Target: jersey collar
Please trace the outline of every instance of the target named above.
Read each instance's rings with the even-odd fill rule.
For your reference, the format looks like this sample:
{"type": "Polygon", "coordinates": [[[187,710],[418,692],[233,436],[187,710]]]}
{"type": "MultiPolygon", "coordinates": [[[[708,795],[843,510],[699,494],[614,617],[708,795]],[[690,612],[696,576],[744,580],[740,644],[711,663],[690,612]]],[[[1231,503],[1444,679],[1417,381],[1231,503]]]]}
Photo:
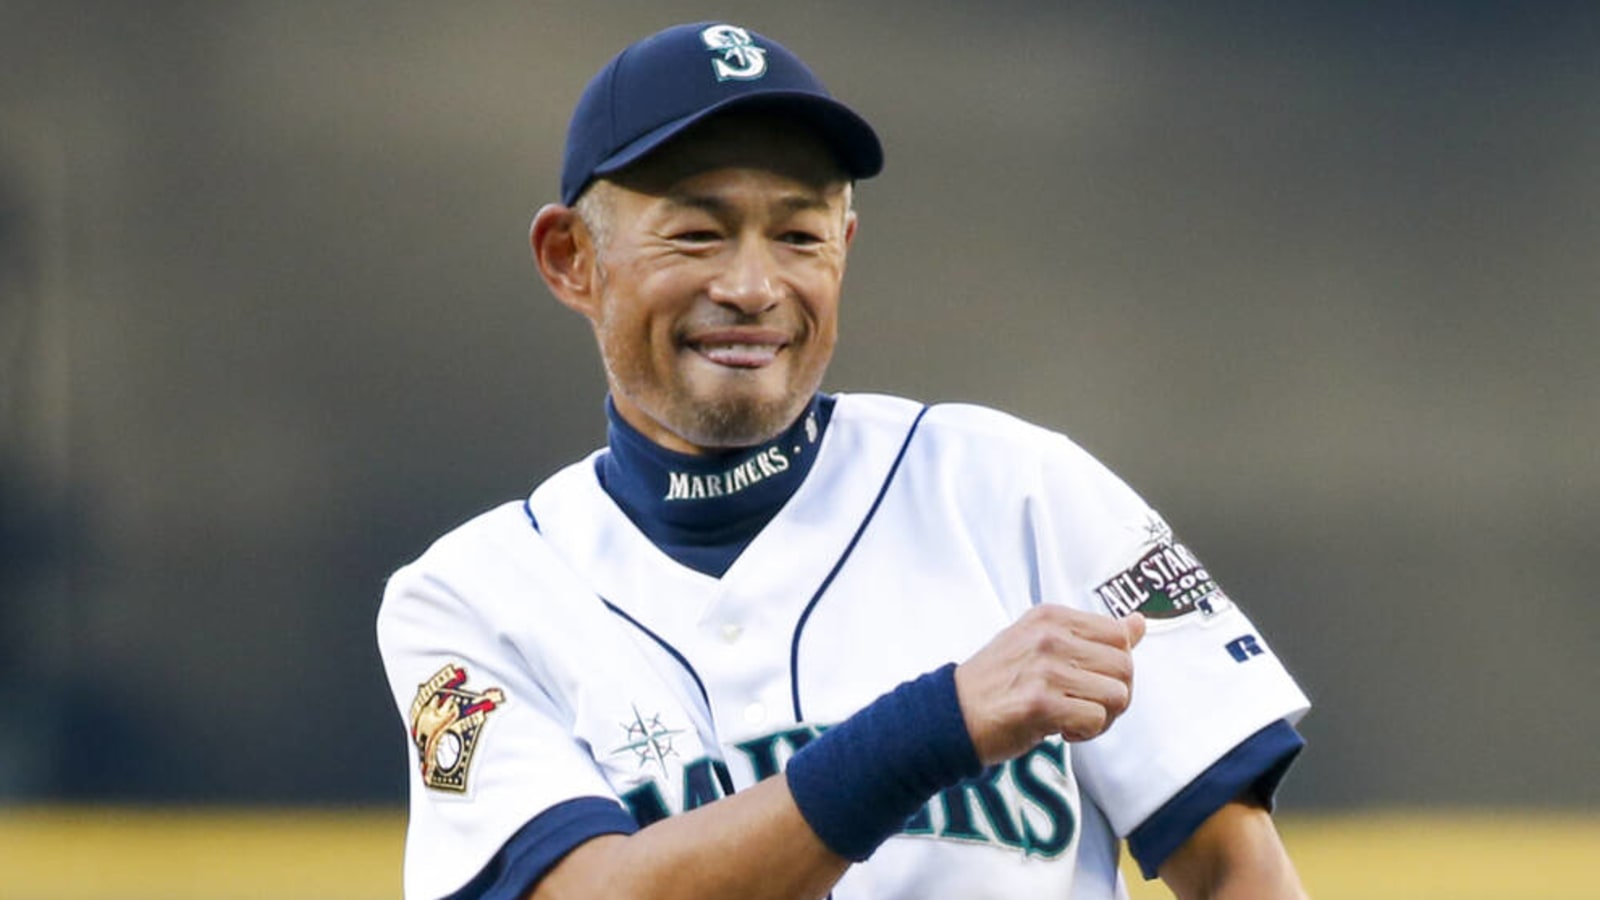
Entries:
{"type": "Polygon", "coordinates": [[[595,463],[602,486],[636,525],[662,549],[685,565],[719,577],[748,542],[768,523],[804,480],[814,461],[834,405],[834,397],[818,393],[792,426],[772,440],[758,446],[705,455],[689,455],[667,450],[646,438],[619,415],[609,396],[606,403],[609,448],[595,463]]]}

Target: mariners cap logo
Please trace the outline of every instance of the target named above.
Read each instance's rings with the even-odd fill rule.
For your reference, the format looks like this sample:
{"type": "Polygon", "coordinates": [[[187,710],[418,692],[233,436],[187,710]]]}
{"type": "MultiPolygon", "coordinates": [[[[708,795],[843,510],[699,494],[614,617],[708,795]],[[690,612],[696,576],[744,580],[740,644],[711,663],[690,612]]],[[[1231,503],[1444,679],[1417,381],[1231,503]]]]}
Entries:
{"type": "Polygon", "coordinates": [[[448,663],[420,686],[410,711],[410,734],[418,753],[422,781],[429,788],[454,793],[466,793],[469,767],[489,714],[506,701],[500,688],[489,688],[478,694],[462,688],[468,677],[464,667],[448,663]]]}
{"type": "Polygon", "coordinates": [[[707,49],[717,55],[712,60],[713,69],[718,81],[759,79],[766,71],[765,49],[755,45],[747,30],[737,26],[726,24],[718,24],[705,28],[699,35],[707,49]]]}

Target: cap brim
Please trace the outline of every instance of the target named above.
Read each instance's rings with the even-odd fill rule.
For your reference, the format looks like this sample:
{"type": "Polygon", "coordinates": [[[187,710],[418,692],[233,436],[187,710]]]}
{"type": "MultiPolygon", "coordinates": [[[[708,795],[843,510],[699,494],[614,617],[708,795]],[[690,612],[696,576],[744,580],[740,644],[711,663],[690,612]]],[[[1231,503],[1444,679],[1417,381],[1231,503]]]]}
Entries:
{"type": "Polygon", "coordinates": [[[830,147],[844,171],[853,179],[869,178],[882,171],[884,159],[882,148],[875,132],[865,120],[848,107],[831,97],[803,91],[768,91],[739,95],[664,124],[631,141],[592,169],[593,175],[599,176],[617,173],[638,161],[697,123],[733,109],[781,109],[805,121],[830,147]]]}

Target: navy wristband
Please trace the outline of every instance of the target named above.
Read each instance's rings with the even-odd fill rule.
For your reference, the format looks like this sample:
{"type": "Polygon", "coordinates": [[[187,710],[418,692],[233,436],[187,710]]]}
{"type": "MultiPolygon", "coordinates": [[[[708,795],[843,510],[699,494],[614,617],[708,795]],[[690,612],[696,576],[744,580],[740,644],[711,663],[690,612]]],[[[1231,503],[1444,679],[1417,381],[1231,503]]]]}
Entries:
{"type": "Polygon", "coordinates": [[[803,817],[829,849],[843,857],[859,862],[868,858],[882,842],[900,830],[934,793],[980,773],[982,768],[961,713],[954,680],[954,662],[893,689],[798,751],[786,767],[787,784],[803,817]]]}

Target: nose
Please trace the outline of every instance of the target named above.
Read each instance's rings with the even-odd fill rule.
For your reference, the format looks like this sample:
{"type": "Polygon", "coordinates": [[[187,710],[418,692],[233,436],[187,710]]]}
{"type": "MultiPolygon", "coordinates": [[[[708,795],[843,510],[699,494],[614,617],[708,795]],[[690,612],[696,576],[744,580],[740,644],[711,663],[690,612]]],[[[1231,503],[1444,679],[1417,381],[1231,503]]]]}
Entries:
{"type": "Polygon", "coordinates": [[[755,315],[770,309],[780,301],[782,294],[782,282],[778,272],[777,261],[764,240],[747,238],[738,241],[727,258],[726,265],[710,283],[708,293],[712,301],[748,315],[755,315]]]}

